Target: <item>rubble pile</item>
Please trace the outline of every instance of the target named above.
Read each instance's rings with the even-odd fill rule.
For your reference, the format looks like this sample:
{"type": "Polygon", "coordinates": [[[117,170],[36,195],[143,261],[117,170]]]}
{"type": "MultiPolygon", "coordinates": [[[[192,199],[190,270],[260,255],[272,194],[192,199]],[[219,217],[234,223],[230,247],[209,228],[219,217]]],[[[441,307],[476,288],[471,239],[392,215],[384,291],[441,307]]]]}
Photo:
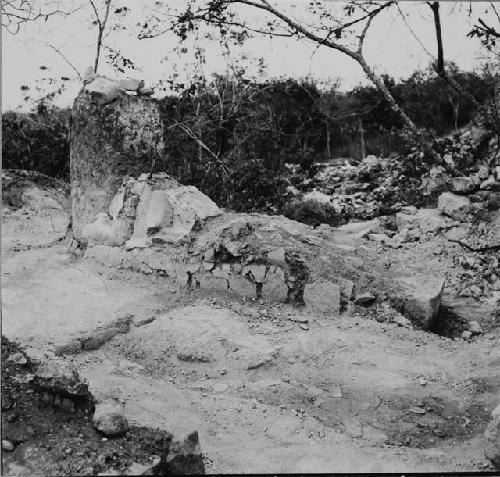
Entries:
{"type": "Polygon", "coordinates": [[[111,202],[108,211],[97,214],[95,221],[83,227],[83,237],[87,242],[86,257],[112,267],[129,269],[172,278],[185,290],[199,289],[274,302],[285,302],[308,307],[319,313],[337,318],[341,308],[350,302],[367,306],[361,297],[370,292],[374,300],[388,300],[419,327],[429,328],[437,313],[444,285],[442,280],[434,280],[430,277],[419,277],[417,281],[404,277],[394,277],[378,263],[371,263],[366,267],[355,254],[354,240],[363,235],[356,228],[346,226],[337,230],[327,226],[315,230],[304,224],[278,216],[273,217],[257,214],[223,213],[213,202],[194,187],[181,185],[164,173],[144,174],[137,179],[126,177],[111,202]]]}
{"type": "MultiPolygon", "coordinates": [[[[498,255],[500,248],[500,210],[487,212],[485,202],[473,202],[467,197],[445,192],[438,199],[438,209],[418,209],[412,206],[404,207],[395,216],[395,230],[385,230],[381,233],[371,233],[367,235],[368,239],[395,249],[410,246],[412,242],[423,242],[439,237],[443,238],[449,249],[453,246],[452,255],[455,265],[464,268],[463,272],[456,282],[448,282],[448,289],[456,291],[459,296],[478,298],[495,294],[500,291],[500,271],[498,255]]],[[[437,248],[436,254],[444,253],[443,248],[437,248]]]]}
{"type": "Polygon", "coordinates": [[[287,191],[298,200],[306,202],[315,202],[331,208],[333,213],[343,217],[345,221],[351,219],[368,220],[378,216],[392,213],[398,210],[402,204],[406,203],[409,191],[418,189],[419,179],[410,177],[404,173],[400,160],[393,156],[386,158],[378,158],[370,154],[360,163],[355,165],[346,160],[344,164],[316,164],[319,170],[313,178],[304,180],[299,174],[298,168],[289,165],[292,177],[292,181],[297,186],[290,186],[287,191]]]}
{"type": "Polygon", "coordinates": [[[346,221],[350,219],[366,220],[382,215],[389,215],[397,212],[406,205],[422,206],[434,204],[439,195],[447,191],[462,197],[470,195],[473,202],[489,201],[491,205],[498,204],[500,188],[500,161],[496,154],[497,146],[494,138],[490,140],[489,149],[483,162],[479,163],[474,157],[474,149],[477,145],[466,131],[453,140],[446,138],[440,140],[447,153],[443,154],[444,165],[425,166],[423,157],[414,152],[407,157],[393,155],[383,159],[370,154],[358,164],[351,160],[337,160],[333,163],[316,163],[317,172],[314,177],[305,179],[298,165],[288,165],[291,184],[288,188],[288,192],[294,202],[316,203],[331,210],[332,214],[346,221]],[[464,172],[462,176],[452,176],[447,169],[458,169],[464,172]]]}

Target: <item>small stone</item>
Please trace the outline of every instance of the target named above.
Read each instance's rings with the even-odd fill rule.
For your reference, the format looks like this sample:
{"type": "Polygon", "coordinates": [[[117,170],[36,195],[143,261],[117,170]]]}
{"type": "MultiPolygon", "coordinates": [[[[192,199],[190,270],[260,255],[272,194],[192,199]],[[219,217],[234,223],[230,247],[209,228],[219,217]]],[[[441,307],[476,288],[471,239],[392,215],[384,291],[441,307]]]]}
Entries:
{"type": "Polygon", "coordinates": [[[16,412],[12,412],[7,415],[6,420],[7,422],[11,423],[16,421],[18,417],[18,414],[16,412]]]}
{"type": "Polygon", "coordinates": [[[221,393],[226,391],[228,387],[229,386],[225,383],[217,383],[212,387],[212,391],[216,393],[221,393]]]}
{"type": "Polygon", "coordinates": [[[304,323],[302,324],[308,323],[309,320],[305,317],[301,316],[291,316],[290,315],[289,320],[298,323],[304,323]]]}
{"type": "Polygon", "coordinates": [[[127,469],[125,476],[126,475],[134,476],[143,475],[152,475],[151,468],[153,466],[149,466],[135,462],[127,469]]]}
{"type": "Polygon", "coordinates": [[[423,378],[420,378],[419,383],[421,386],[425,386],[427,384],[427,380],[423,378]]]}
{"type": "Polygon", "coordinates": [[[120,79],[118,83],[120,88],[125,90],[132,91],[136,91],[144,87],[144,82],[145,81],[132,78],[128,78],[124,79],[120,79]]]}
{"type": "Polygon", "coordinates": [[[300,328],[303,330],[309,330],[309,326],[305,324],[300,324],[300,328]]]}
{"type": "Polygon", "coordinates": [[[463,176],[461,177],[455,177],[451,179],[451,184],[450,184],[452,192],[463,193],[461,194],[471,192],[474,188],[474,184],[471,178],[463,176]]]}
{"type": "Polygon", "coordinates": [[[470,321],[469,324],[469,330],[472,334],[473,335],[478,335],[483,333],[482,327],[480,325],[477,321],[470,321]]]}
{"type": "Polygon", "coordinates": [[[398,313],[392,318],[392,322],[397,324],[398,326],[403,327],[409,327],[411,328],[413,326],[411,321],[402,315],[398,313]]]}
{"type": "Polygon", "coordinates": [[[41,364],[37,370],[35,381],[36,386],[42,390],[55,394],[63,394],[75,396],[90,396],[88,388],[88,382],[81,378],[75,365],[61,358],[51,358],[41,364]]]}
{"type": "Polygon", "coordinates": [[[466,340],[470,340],[470,339],[472,336],[472,332],[467,330],[465,331],[463,331],[462,335],[462,339],[466,340]]]}
{"type": "Polygon", "coordinates": [[[422,408],[414,406],[412,406],[408,409],[410,413],[417,414],[425,414],[426,412],[426,410],[422,408]]]}
{"type": "Polygon", "coordinates": [[[27,360],[22,353],[18,352],[9,356],[7,359],[8,362],[12,362],[15,364],[22,365],[27,364],[27,360]]]}
{"type": "Polygon", "coordinates": [[[8,452],[12,452],[15,448],[15,446],[11,441],[7,440],[2,440],[2,450],[8,452]]]}
{"type": "Polygon", "coordinates": [[[359,294],[361,295],[357,295],[354,301],[355,304],[358,305],[364,306],[368,306],[374,303],[376,299],[376,297],[372,294],[368,292],[363,293],[359,294]]]}
{"type": "Polygon", "coordinates": [[[122,408],[119,404],[113,403],[101,403],[96,405],[95,412],[92,421],[94,426],[105,435],[109,437],[116,437],[121,436],[127,432],[129,428],[128,422],[124,415],[122,408]]]}
{"type": "Polygon", "coordinates": [[[153,322],[158,317],[154,316],[151,316],[134,322],[134,326],[137,327],[143,326],[153,322]]]}
{"type": "Polygon", "coordinates": [[[282,267],[286,267],[285,249],[281,247],[272,251],[267,254],[267,261],[271,264],[282,267]]]}

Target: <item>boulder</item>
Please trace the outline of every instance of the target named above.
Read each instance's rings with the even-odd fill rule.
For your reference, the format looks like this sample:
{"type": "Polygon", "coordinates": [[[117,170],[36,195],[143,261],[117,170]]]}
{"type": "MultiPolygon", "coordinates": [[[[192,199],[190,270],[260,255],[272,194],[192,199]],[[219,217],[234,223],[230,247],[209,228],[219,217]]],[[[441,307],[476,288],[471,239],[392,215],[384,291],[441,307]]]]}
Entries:
{"type": "Polygon", "coordinates": [[[147,86],[146,86],[139,88],[140,89],[136,92],[140,95],[143,96],[152,96],[154,93],[154,88],[147,86]]]}
{"type": "Polygon", "coordinates": [[[428,329],[432,327],[437,316],[440,307],[442,295],[445,285],[444,279],[417,275],[410,277],[402,277],[398,279],[401,293],[399,297],[394,296],[390,299],[396,309],[409,319],[415,324],[424,329],[428,329]]]}
{"type": "Polygon", "coordinates": [[[129,425],[122,408],[119,404],[112,402],[108,402],[106,403],[100,403],[96,405],[94,414],[92,420],[94,427],[103,434],[110,437],[118,437],[124,435],[129,429],[129,425]]]}
{"type": "Polygon", "coordinates": [[[369,306],[373,304],[376,300],[376,298],[372,293],[368,292],[358,294],[354,300],[354,304],[362,306],[369,306]]]}
{"type": "Polygon", "coordinates": [[[120,88],[124,90],[131,91],[137,91],[144,87],[144,82],[145,81],[132,78],[124,78],[126,79],[121,79],[118,83],[120,88]]]}
{"type": "Polygon", "coordinates": [[[445,192],[439,196],[438,203],[438,208],[442,214],[450,217],[456,220],[464,220],[467,214],[471,209],[471,203],[469,198],[463,196],[459,196],[449,192],[445,192]]]}
{"type": "Polygon", "coordinates": [[[109,78],[102,76],[98,76],[91,81],[85,84],[85,90],[93,94],[97,103],[103,105],[110,103],[118,97],[120,93],[120,86],[118,82],[109,78]]]}
{"type": "Polygon", "coordinates": [[[310,284],[306,284],[304,292],[304,304],[314,313],[323,314],[327,315],[331,318],[338,318],[340,311],[340,289],[339,285],[325,281],[316,281],[310,284]]]}
{"type": "Polygon", "coordinates": [[[71,397],[90,397],[87,380],[81,378],[77,369],[73,363],[69,362],[62,358],[56,357],[42,362],[38,368],[35,377],[35,385],[40,389],[55,394],[71,397]]]}
{"type": "Polygon", "coordinates": [[[381,160],[374,155],[368,155],[363,159],[362,163],[365,164],[370,167],[374,167],[379,165],[381,160]]]}
{"type": "MultiPolygon", "coordinates": [[[[133,228],[134,232],[130,240],[136,240],[148,238],[154,243],[177,243],[185,241],[197,223],[202,222],[206,219],[223,213],[212,200],[193,186],[182,186],[168,176],[162,178],[157,176],[154,181],[145,182],[141,191],[136,213],[135,222],[133,228]]],[[[134,191],[135,184],[129,183],[130,191],[134,191]]]]}
{"type": "Polygon", "coordinates": [[[451,179],[450,190],[454,192],[461,194],[465,194],[471,192],[475,189],[475,185],[473,181],[470,177],[460,176],[462,177],[455,177],[451,179]]]}
{"type": "Polygon", "coordinates": [[[423,195],[431,196],[447,190],[450,179],[450,175],[447,173],[445,168],[441,166],[435,166],[431,168],[428,174],[424,175],[422,179],[421,188],[423,195]]]}

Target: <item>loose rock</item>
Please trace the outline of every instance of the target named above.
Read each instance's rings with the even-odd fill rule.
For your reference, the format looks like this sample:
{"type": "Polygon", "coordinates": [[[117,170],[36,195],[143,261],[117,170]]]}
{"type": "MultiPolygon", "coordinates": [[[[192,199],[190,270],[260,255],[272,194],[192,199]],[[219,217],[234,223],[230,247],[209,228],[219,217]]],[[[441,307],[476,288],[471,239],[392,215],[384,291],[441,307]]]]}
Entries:
{"type": "Polygon", "coordinates": [[[125,417],[121,405],[114,403],[101,403],[96,405],[95,412],[92,421],[93,425],[102,433],[106,436],[111,437],[118,437],[123,435],[128,431],[129,427],[128,421],[125,417]]]}
{"type": "Polygon", "coordinates": [[[2,450],[8,452],[12,452],[15,448],[15,446],[11,441],[7,440],[2,440],[2,450]]]}

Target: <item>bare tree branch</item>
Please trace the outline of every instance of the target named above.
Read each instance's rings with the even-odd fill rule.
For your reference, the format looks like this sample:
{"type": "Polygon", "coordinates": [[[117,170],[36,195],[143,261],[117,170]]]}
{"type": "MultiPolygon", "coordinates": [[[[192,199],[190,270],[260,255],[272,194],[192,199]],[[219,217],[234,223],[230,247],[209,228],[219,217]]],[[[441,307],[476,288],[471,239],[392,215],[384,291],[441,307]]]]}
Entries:
{"type": "Polygon", "coordinates": [[[46,45],[54,51],[60,56],[63,58],[63,59],[75,72],[80,80],[82,80],[82,76],[78,70],[68,59],[60,50],[53,45],[47,43],[46,45]]]}

